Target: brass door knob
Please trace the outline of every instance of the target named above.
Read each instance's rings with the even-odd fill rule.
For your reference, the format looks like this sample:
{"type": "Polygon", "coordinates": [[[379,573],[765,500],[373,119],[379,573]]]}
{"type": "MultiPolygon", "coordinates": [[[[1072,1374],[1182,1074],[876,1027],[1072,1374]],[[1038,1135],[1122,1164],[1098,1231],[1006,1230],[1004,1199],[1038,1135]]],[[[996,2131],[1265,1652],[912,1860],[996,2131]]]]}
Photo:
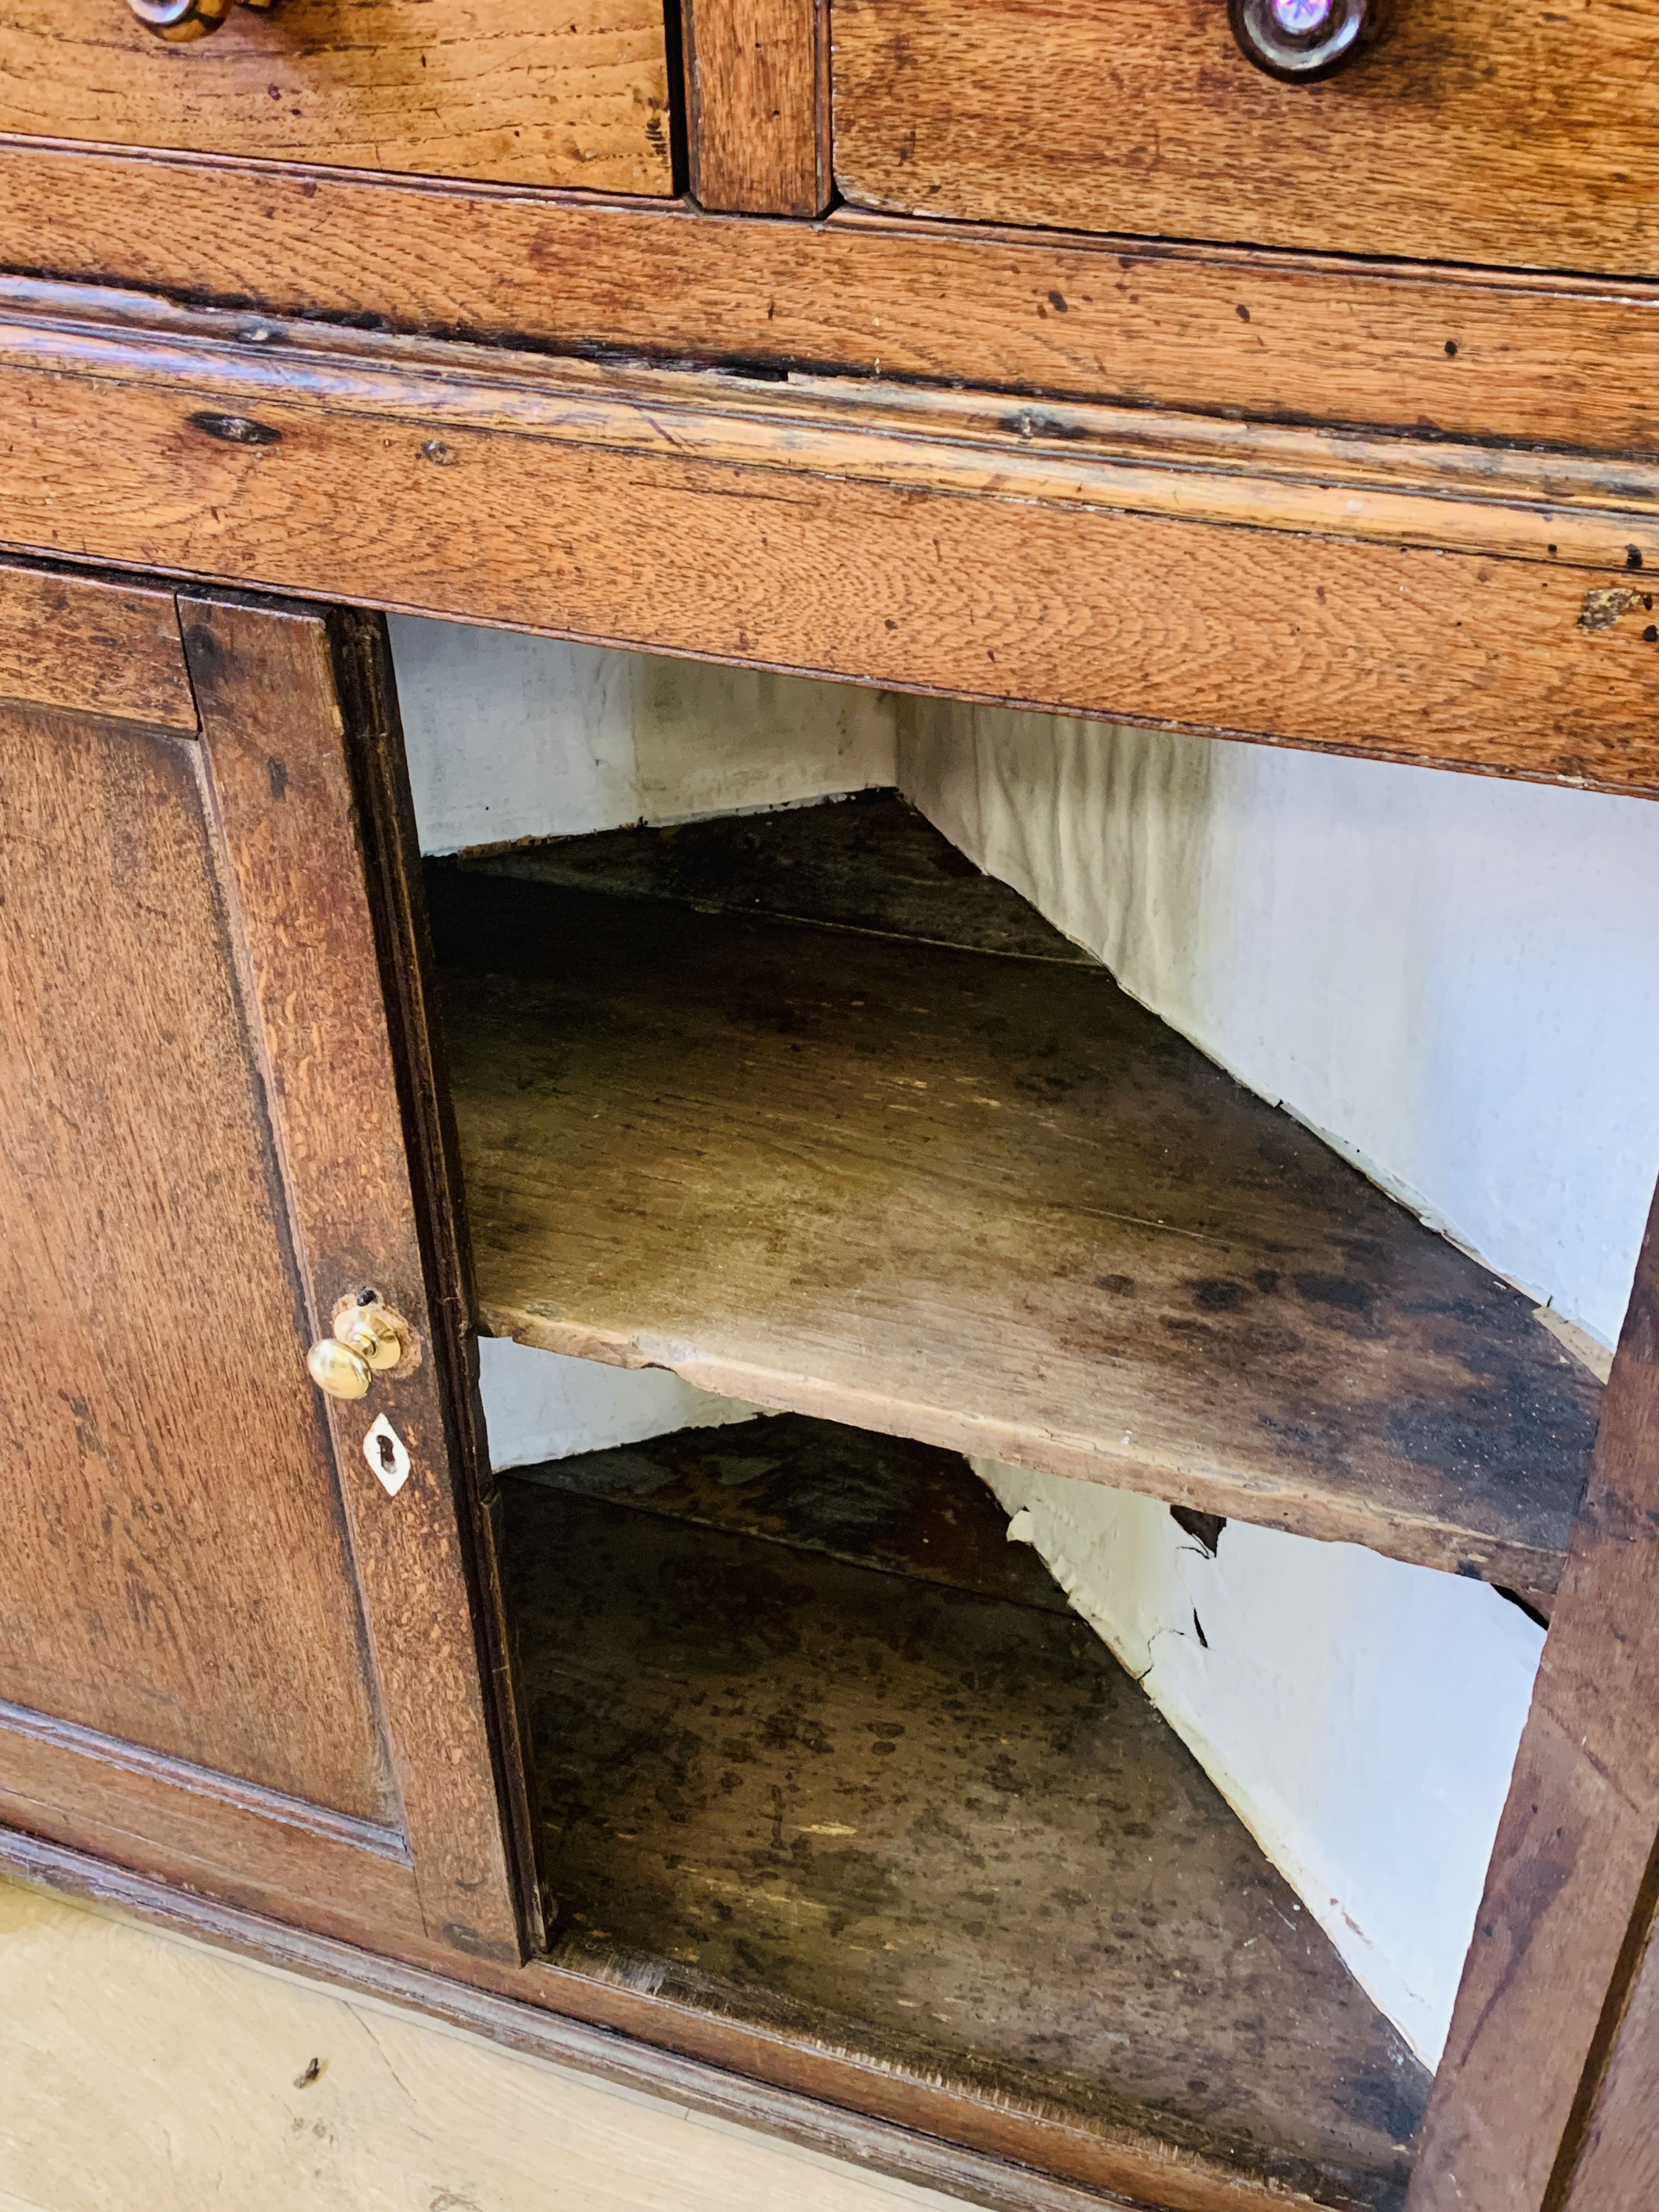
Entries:
{"type": "MultiPolygon", "coordinates": [[[[234,0],[127,0],[133,15],[159,38],[169,43],[187,43],[198,40],[220,28],[229,15],[234,0]]],[[[270,0],[235,0],[234,3],[263,7],[270,5],[270,0]]]]}
{"type": "Polygon", "coordinates": [[[1315,82],[1347,66],[1376,35],[1384,0],[1229,0],[1230,20],[1237,44],[1247,58],[1267,73],[1287,82],[1315,82]]]}
{"type": "Polygon", "coordinates": [[[316,1341],[307,1353],[307,1365],[313,1380],[326,1395],[345,1400],[358,1400],[368,1395],[375,1374],[413,1368],[417,1358],[416,1340],[407,1322],[369,1291],[341,1300],[334,1310],[332,1334],[316,1341]]]}

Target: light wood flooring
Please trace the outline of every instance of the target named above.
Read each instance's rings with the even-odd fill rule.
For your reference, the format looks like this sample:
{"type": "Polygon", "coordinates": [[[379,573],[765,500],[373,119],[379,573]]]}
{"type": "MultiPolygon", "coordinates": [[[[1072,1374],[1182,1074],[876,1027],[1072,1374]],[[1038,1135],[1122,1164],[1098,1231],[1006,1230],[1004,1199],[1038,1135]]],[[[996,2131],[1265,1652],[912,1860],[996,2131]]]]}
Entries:
{"type": "Polygon", "coordinates": [[[945,2212],[951,2200],[517,2054],[382,2003],[344,1995],[192,1942],[0,1881],[0,2212],[726,2212],[786,2204],[797,2212],[945,2212]]]}

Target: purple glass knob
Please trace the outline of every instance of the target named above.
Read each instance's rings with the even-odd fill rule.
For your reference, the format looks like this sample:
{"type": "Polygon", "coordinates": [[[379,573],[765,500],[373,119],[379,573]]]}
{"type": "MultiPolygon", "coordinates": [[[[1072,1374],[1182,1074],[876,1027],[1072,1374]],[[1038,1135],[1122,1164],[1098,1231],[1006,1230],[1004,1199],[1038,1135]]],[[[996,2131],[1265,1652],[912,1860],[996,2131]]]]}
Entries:
{"type": "Polygon", "coordinates": [[[1289,82],[1309,82],[1328,76],[1348,64],[1376,33],[1380,0],[1229,0],[1230,21],[1237,44],[1248,59],[1267,73],[1289,82]]]}

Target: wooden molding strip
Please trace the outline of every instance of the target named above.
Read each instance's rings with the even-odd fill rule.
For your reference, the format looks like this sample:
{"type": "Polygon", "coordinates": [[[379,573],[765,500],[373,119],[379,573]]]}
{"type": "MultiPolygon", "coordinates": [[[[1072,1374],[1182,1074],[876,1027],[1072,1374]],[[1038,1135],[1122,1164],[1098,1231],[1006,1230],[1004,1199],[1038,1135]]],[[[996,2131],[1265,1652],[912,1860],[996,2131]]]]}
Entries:
{"type": "Polygon", "coordinates": [[[327,1840],[377,1854],[406,1868],[412,1863],[408,1842],[401,1830],[304,1802],[264,1786],[199,1767],[191,1762],[112,1737],[102,1732],[0,1700],[0,1733],[135,1776],[170,1790],[204,1798],[327,1840]]]}
{"type": "MultiPolygon", "coordinates": [[[[291,1972],[426,2013],[512,2048],[617,2082],[999,2212],[1315,2212],[1315,2202],[1288,2181],[1256,2182],[1174,2159],[1142,2158],[1139,2174],[1152,2193],[1125,2194],[1101,2180],[1074,2184],[1018,2159],[968,2146],[778,2083],[750,2079],[714,2063],[550,2007],[578,1984],[578,1978],[531,1967],[514,1980],[519,1994],[466,1984],[410,1959],[386,1957],[179,1890],[38,1837],[0,1828],[0,1867],[14,1877],[263,1960],[291,1972]]],[[[862,2071],[898,2102],[916,2086],[842,2062],[842,2094],[862,2071]]],[[[1000,2113],[1005,2134],[1019,2136],[1021,2115],[1010,2109],[1000,2113]]],[[[1024,2122],[1027,2148],[1040,2154],[1042,2128],[1024,2122]]],[[[635,2010],[674,2010],[657,2001],[633,1996],[635,2010]]],[[[934,2099],[942,2109],[952,2100],[942,2089],[934,2099]]],[[[632,1994],[619,1988],[611,1993],[624,2004],[632,1994]]]]}
{"type": "Polygon", "coordinates": [[[6,538],[23,550],[974,699],[1624,791],[1659,788],[1659,634],[1644,574],[1659,562],[1659,471],[1574,455],[1471,454],[1423,440],[1358,439],[1085,406],[1001,410],[981,395],[869,391],[843,379],[756,383],[735,374],[584,365],[422,340],[349,333],[12,280],[0,283],[0,431],[9,458],[6,538]]]}
{"type": "Polygon", "coordinates": [[[1659,284],[1505,274],[838,214],[819,224],[726,217],[675,205],[11,138],[0,141],[0,231],[6,267],[78,282],[130,284],[185,299],[574,352],[632,351],[654,358],[751,362],[1290,421],[1368,424],[1480,441],[1534,441],[1609,452],[1659,450],[1659,284]]]}
{"type": "Polygon", "coordinates": [[[203,374],[202,348],[211,347],[214,387],[251,407],[298,399],[337,412],[368,413],[428,426],[517,432],[644,454],[853,478],[900,486],[1548,562],[1553,565],[1659,574],[1659,463],[1558,452],[1474,448],[1419,438],[1249,422],[1079,402],[1020,403],[980,392],[936,390],[800,374],[763,383],[732,372],[623,367],[544,357],[467,343],[358,332],[173,307],[138,296],[0,276],[0,354],[15,363],[126,380],[203,374]],[[93,359],[99,341],[120,343],[119,358],[93,359]]]}

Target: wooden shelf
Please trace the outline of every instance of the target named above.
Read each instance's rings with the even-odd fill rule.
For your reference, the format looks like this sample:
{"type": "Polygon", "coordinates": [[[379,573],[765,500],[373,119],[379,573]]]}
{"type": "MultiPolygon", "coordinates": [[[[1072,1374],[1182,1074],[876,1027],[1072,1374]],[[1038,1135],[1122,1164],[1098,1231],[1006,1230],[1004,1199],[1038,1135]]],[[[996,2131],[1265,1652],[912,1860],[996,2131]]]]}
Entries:
{"type": "Polygon", "coordinates": [[[1157,2202],[1250,2212],[1288,2201],[1397,2212],[1429,2079],[1177,1738],[1026,1555],[1034,1587],[1010,1595],[1001,1513],[959,1459],[796,1417],[699,1431],[505,1477],[506,1561],[532,1717],[545,1871],[558,1904],[554,1961],[1010,2108],[1091,2136],[1164,2178],[1157,2202]]]}
{"type": "Polygon", "coordinates": [[[659,1364],[731,1395],[1061,1474],[1539,1592],[1557,1584],[1598,1418],[1600,1386],[1534,1318],[1530,1302],[1419,1223],[1284,1113],[1251,1096],[1030,915],[1018,957],[943,940],[1011,927],[947,845],[930,877],[916,817],[887,801],[911,893],[872,909],[884,847],[880,808],[834,807],[687,832],[635,832],[430,867],[429,884],[483,1326],[532,1345],[624,1364],[659,1364]],[[841,872],[744,857],[734,839],[858,846],[841,872]],[[875,911],[905,936],[834,925],[875,911]]]}

